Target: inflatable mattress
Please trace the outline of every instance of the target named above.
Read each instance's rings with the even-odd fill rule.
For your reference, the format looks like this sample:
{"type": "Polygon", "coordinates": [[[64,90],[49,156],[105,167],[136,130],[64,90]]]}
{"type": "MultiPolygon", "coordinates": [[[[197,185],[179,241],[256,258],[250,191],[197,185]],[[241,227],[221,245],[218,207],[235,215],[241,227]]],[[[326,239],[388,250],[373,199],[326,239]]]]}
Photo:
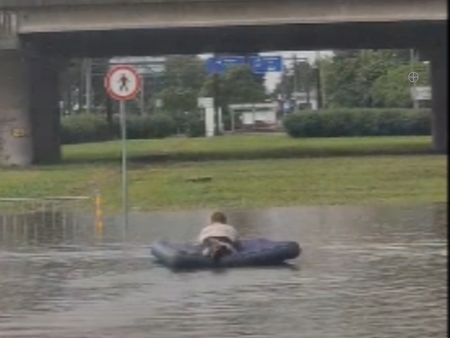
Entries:
{"type": "Polygon", "coordinates": [[[294,259],[300,255],[301,251],[299,243],[291,241],[273,241],[262,239],[257,239],[253,240],[244,240],[240,241],[237,253],[224,257],[220,262],[216,263],[207,257],[203,256],[199,247],[192,244],[178,244],[165,241],[159,241],[152,244],[151,249],[152,254],[158,262],[170,268],[185,269],[228,267],[263,266],[271,266],[284,264],[286,260],[294,259]]]}

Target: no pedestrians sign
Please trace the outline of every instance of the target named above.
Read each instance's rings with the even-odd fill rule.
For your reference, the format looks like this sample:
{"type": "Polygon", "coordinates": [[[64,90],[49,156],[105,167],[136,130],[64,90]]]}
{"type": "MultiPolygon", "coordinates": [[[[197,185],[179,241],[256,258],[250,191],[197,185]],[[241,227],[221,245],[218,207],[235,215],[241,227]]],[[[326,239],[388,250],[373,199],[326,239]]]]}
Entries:
{"type": "Polygon", "coordinates": [[[111,69],[107,74],[105,78],[105,87],[109,95],[114,99],[120,101],[126,101],[133,100],[137,95],[141,89],[142,84],[141,79],[139,75],[135,69],[129,66],[118,66],[111,69]]]}
{"type": "Polygon", "coordinates": [[[126,230],[128,227],[128,197],[127,152],[126,142],[127,138],[127,130],[126,121],[125,102],[128,101],[133,100],[137,95],[141,89],[141,78],[134,68],[127,66],[117,66],[111,69],[110,69],[105,78],[105,87],[109,95],[114,99],[120,102],[120,117],[121,125],[122,147],[122,195],[123,217],[123,223],[126,230]]]}

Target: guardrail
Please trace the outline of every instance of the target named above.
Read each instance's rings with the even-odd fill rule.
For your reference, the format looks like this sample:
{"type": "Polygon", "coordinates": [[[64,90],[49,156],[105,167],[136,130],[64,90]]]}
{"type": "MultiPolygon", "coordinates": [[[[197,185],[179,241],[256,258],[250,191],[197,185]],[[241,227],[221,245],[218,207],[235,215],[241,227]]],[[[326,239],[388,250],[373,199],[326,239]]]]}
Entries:
{"type": "Polygon", "coordinates": [[[94,197],[84,196],[71,196],[36,198],[0,198],[0,247],[7,247],[28,246],[51,244],[74,244],[80,241],[84,242],[102,235],[103,227],[103,220],[100,193],[94,197]]]}

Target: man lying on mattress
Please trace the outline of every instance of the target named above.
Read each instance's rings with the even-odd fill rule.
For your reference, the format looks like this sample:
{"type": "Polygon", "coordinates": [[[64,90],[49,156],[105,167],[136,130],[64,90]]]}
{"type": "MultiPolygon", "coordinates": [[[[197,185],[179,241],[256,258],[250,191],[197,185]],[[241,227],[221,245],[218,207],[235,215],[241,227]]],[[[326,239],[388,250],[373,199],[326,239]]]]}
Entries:
{"type": "Polygon", "coordinates": [[[237,251],[238,231],[232,226],[227,224],[227,217],[221,212],[214,212],[211,217],[211,224],[203,228],[199,235],[198,240],[202,248],[202,254],[217,262],[221,260],[224,257],[237,251]]]}

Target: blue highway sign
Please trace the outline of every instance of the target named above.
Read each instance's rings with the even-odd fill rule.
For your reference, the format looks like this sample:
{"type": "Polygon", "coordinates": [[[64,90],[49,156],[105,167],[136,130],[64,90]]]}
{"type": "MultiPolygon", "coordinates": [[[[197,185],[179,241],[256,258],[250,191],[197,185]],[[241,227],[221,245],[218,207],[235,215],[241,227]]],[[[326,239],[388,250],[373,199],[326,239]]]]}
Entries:
{"type": "Polygon", "coordinates": [[[283,72],[283,60],[281,56],[254,56],[250,58],[250,65],[252,69],[255,74],[264,74],[270,72],[283,72]]]}
{"type": "Polygon", "coordinates": [[[246,64],[246,58],[243,56],[222,56],[224,57],[219,57],[211,58],[207,60],[207,72],[210,74],[219,73],[224,73],[229,67],[236,66],[242,66],[246,64]]]}
{"type": "Polygon", "coordinates": [[[249,65],[255,74],[264,74],[270,72],[283,72],[283,58],[280,56],[251,56],[247,59],[246,57],[242,56],[223,56],[221,57],[217,57],[209,58],[206,63],[207,69],[208,74],[220,74],[225,72],[230,67],[234,66],[238,66],[249,65]]]}

